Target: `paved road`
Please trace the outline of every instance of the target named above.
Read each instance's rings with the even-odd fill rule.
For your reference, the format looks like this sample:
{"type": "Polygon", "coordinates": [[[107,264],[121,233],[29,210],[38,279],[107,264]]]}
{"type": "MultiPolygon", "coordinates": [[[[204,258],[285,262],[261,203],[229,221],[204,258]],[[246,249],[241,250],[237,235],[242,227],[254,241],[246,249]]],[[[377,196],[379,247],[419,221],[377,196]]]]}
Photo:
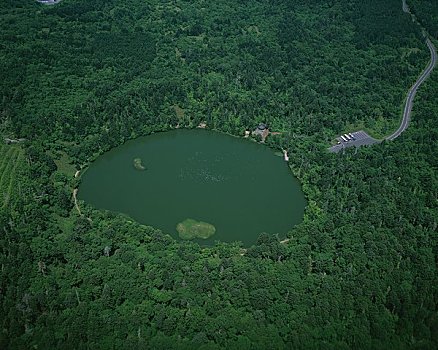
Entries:
{"type": "MultiPolygon", "coordinates": [[[[410,89],[407,96],[403,114],[402,121],[398,129],[392,134],[386,137],[385,140],[393,140],[401,135],[406,130],[409,125],[413,103],[414,98],[419,87],[431,73],[436,65],[437,59],[437,54],[436,49],[430,39],[426,37],[426,42],[431,54],[431,59],[428,65],[414,84],[410,89]]],[[[329,148],[329,151],[336,153],[346,148],[354,146],[359,147],[363,145],[370,145],[384,141],[382,140],[378,140],[373,138],[363,131],[358,131],[351,134],[356,138],[346,142],[340,137],[337,136],[338,144],[329,148]]],[[[410,14],[410,10],[405,0],[403,0],[403,11],[410,14]]]]}
{"type": "Polygon", "coordinates": [[[62,0],[36,0],[39,2],[46,5],[53,5],[58,3],[62,0]]]}
{"type": "Polygon", "coordinates": [[[402,7],[404,12],[406,13],[410,13],[410,10],[406,2],[406,0],[402,0],[403,4],[402,7]]]}
{"type": "Polygon", "coordinates": [[[393,140],[406,130],[409,124],[413,103],[414,98],[417,91],[419,87],[430,74],[434,68],[436,64],[437,58],[437,53],[435,48],[432,42],[427,37],[426,42],[431,54],[431,60],[429,64],[415,83],[411,88],[408,93],[404,110],[403,115],[402,121],[400,127],[392,134],[385,139],[387,140],[393,140]]]}

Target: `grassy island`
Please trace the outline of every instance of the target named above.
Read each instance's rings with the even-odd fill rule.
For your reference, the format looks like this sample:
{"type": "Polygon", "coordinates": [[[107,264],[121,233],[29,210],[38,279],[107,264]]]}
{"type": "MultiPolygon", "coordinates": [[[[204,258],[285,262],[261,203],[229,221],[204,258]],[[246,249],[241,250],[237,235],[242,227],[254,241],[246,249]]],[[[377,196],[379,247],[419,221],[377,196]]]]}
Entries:
{"type": "Polygon", "coordinates": [[[145,170],[146,168],[142,163],[142,162],[141,158],[136,158],[133,160],[133,164],[135,168],[135,169],[140,170],[145,170]]]}
{"type": "Polygon", "coordinates": [[[206,239],[210,237],[215,234],[216,228],[211,224],[204,222],[191,219],[187,219],[182,222],[178,224],[176,228],[178,232],[181,239],[189,240],[197,238],[206,239]]]}

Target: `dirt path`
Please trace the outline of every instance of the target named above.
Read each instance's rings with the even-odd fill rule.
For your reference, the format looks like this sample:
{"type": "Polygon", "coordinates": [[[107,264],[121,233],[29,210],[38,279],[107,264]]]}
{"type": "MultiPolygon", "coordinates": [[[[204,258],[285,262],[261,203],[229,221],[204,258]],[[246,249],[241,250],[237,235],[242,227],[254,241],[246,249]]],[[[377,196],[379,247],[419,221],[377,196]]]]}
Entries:
{"type": "Polygon", "coordinates": [[[73,191],[73,197],[76,209],[81,216],[83,215],[78,204],[77,198],[77,194],[78,190],[76,187],[73,191]]]}
{"type": "Polygon", "coordinates": [[[8,138],[4,138],[5,143],[7,144],[16,143],[20,143],[26,141],[26,139],[25,138],[13,139],[8,138]]]}

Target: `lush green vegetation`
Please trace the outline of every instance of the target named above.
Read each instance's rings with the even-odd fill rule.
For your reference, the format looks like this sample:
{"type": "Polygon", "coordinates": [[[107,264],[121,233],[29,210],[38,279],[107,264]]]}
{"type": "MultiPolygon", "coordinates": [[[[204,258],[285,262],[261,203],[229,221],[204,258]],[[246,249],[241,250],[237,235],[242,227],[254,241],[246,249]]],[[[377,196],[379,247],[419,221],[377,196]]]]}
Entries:
{"type": "Polygon", "coordinates": [[[433,37],[438,38],[438,2],[431,0],[409,0],[408,2],[411,12],[416,15],[417,19],[428,31],[433,37]]]}
{"type": "Polygon", "coordinates": [[[146,168],[142,163],[142,162],[141,158],[135,158],[133,161],[133,163],[134,167],[138,170],[145,170],[146,168]]]}
{"type": "Polygon", "coordinates": [[[206,239],[210,237],[214,234],[216,230],[214,226],[208,223],[191,219],[187,219],[177,225],[177,230],[179,234],[180,238],[187,240],[198,238],[201,239],[206,239]]]}
{"type": "MultiPolygon", "coordinates": [[[[418,92],[410,127],[398,140],[335,155],[325,151],[333,135],[363,127],[379,136],[392,131],[399,120],[405,92],[427,63],[429,55],[418,28],[402,10],[400,1],[318,0],[304,1],[173,1],[65,0],[51,8],[26,0],[4,0],[0,12],[0,112],[2,136],[28,138],[24,145],[1,147],[2,199],[0,213],[1,315],[0,349],[104,348],[211,349],[405,348],[436,349],[438,342],[437,298],[438,214],[437,127],[433,116],[437,114],[438,73],[434,72],[418,92]],[[239,244],[221,244],[205,249],[190,241],[179,242],[153,228],[137,224],[124,216],[98,211],[82,203],[83,216],[74,211],[70,191],[77,185],[71,169],[83,167],[100,153],[135,136],[176,127],[194,127],[202,121],[217,129],[238,135],[264,121],[283,134],[267,139],[272,146],[288,150],[292,170],[302,182],[309,203],[303,223],[292,229],[283,245],[273,236],[261,234],[256,245],[243,252],[239,244]]],[[[427,1],[412,1],[412,7],[422,24],[430,23],[436,12],[422,7],[427,1]]]]}
{"type": "Polygon", "coordinates": [[[8,204],[11,198],[14,195],[13,190],[15,193],[15,195],[20,195],[20,185],[18,181],[19,173],[23,160],[23,152],[19,147],[15,146],[4,145],[0,145],[0,207],[5,208],[8,204]]]}

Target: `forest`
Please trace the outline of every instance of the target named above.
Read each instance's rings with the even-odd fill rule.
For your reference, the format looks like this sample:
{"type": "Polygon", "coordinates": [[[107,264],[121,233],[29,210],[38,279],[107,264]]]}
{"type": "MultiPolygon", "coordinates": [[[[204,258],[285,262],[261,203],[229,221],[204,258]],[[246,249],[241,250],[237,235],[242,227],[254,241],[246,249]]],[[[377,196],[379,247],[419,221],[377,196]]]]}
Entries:
{"type": "Polygon", "coordinates": [[[412,0],[408,3],[411,5],[411,11],[416,15],[417,19],[428,31],[435,39],[438,35],[438,3],[432,0],[425,0],[421,1],[417,0],[412,0]]]}
{"type": "Polygon", "coordinates": [[[308,0],[256,0],[252,1],[156,0],[64,0],[50,7],[31,0],[3,0],[0,10],[0,136],[22,142],[0,145],[0,324],[0,349],[426,349],[438,348],[438,201],[437,106],[438,76],[436,69],[417,92],[410,127],[396,140],[334,154],[326,151],[336,135],[361,129],[380,139],[398,127],[407,91],[427,64],[430,56],[421,31],[426,30],[437,45],[438,7],[434,1],[407,0],[419,26],[402,9],[402,0],[308,0]],[[283,134],[266,139],[269,146],[288,150],[291,170],[299,180],[308,203],[302,223],[290,229],[284,244],[276,236],[260,232],[256,244],[246,249],[239,243],[218,242],[207,248],[190,241],[178,241],[158,229],[137,223],[125,215],[99,210],[81,202],[81,216],[76,209],[71,193],[81,179],[74,177],[102,153],[133,138],[178,127],[193,128],[203,121],[212,129],[239,136],[263,122],[283,134]]]}

